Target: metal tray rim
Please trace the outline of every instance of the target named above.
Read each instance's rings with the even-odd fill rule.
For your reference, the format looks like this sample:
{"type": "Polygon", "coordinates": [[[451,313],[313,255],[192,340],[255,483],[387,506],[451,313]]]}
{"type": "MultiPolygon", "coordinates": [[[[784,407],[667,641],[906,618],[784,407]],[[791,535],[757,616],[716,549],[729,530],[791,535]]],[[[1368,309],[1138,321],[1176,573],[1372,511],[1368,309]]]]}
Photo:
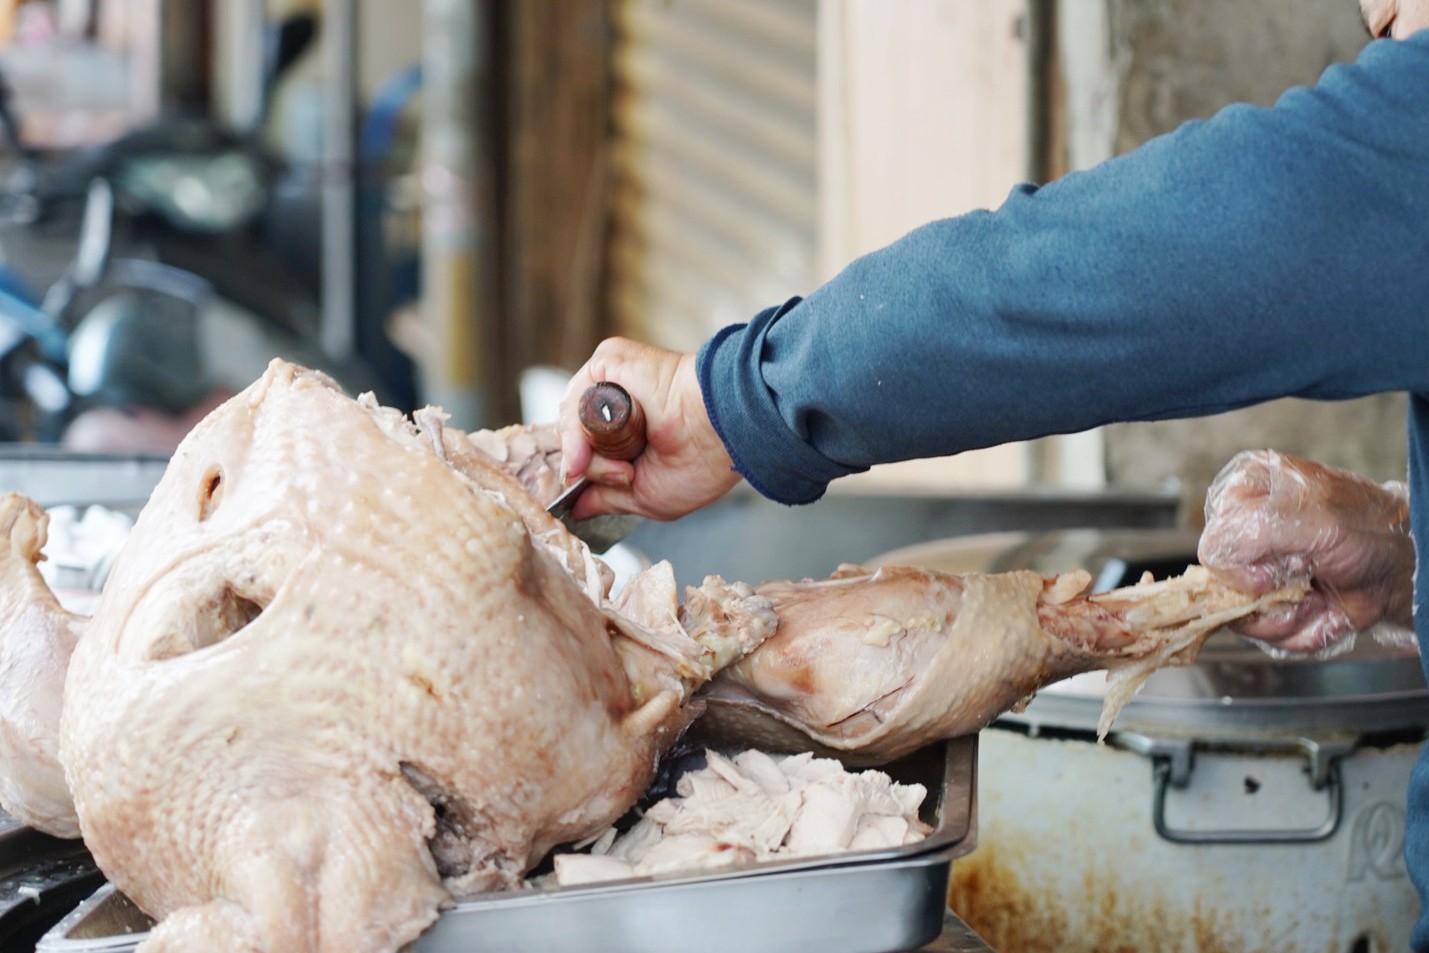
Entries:
{"type": "MultiPolygon", "coordinates": [[[[66,934],[119,894],[113,884],[105,883],[64,918],[40,940],[35,953],[129,953],[149,936],[149,930],[89,938],[71,938],[66,934]]],[[[704,884],[697,878],[647,882],[624,881],[625,889],[583,889],[563,893],[530,891],[490,895],[504,901],[501,907],[507,911],[571,901],[614,899],[629,893],[683,894],[699,890],[704,884]]],[[[951,844],[919,854],[860,864],[835,864],[796,870],[782,870],[765,874],[766,879],[799,884],[845,873],[851,868],[866,868],[883,876],[902,870],[918,870],[949,865],[964,853],[958,844],[951,844]]],[[[462,900],[443,912],[443,918],[481,915],[480,904],[462,900]]],[[[421,940],[417,940],[417,950],[421,951],[421,940]]]]}

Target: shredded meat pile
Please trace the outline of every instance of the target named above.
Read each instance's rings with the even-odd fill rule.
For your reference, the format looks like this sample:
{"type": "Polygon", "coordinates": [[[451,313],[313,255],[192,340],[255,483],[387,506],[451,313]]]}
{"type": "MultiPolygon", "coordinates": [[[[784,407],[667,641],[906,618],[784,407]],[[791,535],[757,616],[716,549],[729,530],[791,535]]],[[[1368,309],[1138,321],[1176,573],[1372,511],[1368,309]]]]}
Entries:
{"type": "Polygon", "coordinates": [[[928,792],[921,784],[899,784],[879,770],[851,773],[837,760],[802,754],[776,757],[752,748],[728,757],[710,749],[705,751],[706,766],[680,776],[676,796],[658,801],[623,835],[611,827],[592,844],[589,853],[564,853],[555,857],[555,876],[560,885],[567,885],[745,865],[770,860],[895,847],[920,840],[930,832],[917,813],[928,792]]]}

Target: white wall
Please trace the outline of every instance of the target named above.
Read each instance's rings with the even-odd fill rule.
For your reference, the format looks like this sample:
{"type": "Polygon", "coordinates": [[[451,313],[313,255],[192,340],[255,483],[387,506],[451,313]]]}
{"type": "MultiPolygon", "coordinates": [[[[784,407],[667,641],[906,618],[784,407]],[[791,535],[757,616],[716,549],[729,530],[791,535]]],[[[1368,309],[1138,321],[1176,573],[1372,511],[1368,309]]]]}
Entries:
{"type": "MultiPolygon", "coordinates": [[[[854,258],[886,245],[926,222],[1000,204],[1013,186],[1027,178],[1030,167],[1029,102],[1031,75],[1026,19],[1028,0],[905,0],[822,0],[819,10],[820,259],[825,280],[854,258]]],[[[1031,462],[1027,445],[1012,444],[948,457],[883,466],[835,484],[838,491],[952,491],[1019,486],[1031,478],[1031,462]]],[[[919,368],[909,372],[932,373],[935,369],[919,368]]]]}

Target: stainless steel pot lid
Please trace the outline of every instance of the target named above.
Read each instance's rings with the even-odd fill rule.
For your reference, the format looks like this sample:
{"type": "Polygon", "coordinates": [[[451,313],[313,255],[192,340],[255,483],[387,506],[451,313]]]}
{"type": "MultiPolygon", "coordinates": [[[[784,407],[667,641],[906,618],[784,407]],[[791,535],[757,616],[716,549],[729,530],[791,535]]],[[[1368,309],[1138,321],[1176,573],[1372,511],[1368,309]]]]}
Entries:
{"type": "MultiPolygon", "coordinates": [[[[1194,665],[1156,671],[1117,720],[1116,730],[1167,733],[1234,735],[1334,730],[1362,733],[1422,729],[1429,724],[1429,695],[1417,650],[1360,639],[1351,651],[1327,660],[1272,658],[1249,641],[1224,631],[1209,638],[1194,665]]],[[[1072,530],[1036,534],[1016,533],[964,537],[922,544],[886,553],[872,561],[875,565],[917,565],[948,572],[998,572],[1026,568],[1048,575],[1083,567],[1093,574],[1097,592],[1133,583],[1148,569],[1158,578],[1181,572],[1195,560],[1196,535],[1164,530],[1072,530]]],[[[1025,712],[1006,715],[1006,720],[1042,727],[1094,731],[1106,687],[1103,672],[1077,676],[1044,688],[1025,712]]]]}

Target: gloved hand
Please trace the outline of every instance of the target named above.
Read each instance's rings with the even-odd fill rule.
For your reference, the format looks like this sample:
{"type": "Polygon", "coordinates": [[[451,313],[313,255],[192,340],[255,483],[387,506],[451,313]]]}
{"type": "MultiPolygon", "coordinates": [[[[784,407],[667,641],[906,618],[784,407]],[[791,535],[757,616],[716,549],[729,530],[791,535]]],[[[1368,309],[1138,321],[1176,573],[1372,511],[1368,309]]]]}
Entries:
{"type": "Polygon", "coordinates": [[[604,513],[629,513],[660,519],[674,519],[720,498],[741,480],[719,435],[708,417],[695,368],[695,355],[669,351],[619,338],[602,341],[586,364],[572,377],[560,408],[559,425],[567,481],[584,474],[595,483],[581,494],[572,513],[578,520],[604,513]],[[579,422],[577,410],[581,395],[591,384],[606,380],[620,385],[640,404],[646,419],[646,448],[633,463],[595,456],[579,422]]]}
{"type": "Polygon", "coordinates": [[[1198,546],[1200,562],[1226,583],[1257,595],[1296,581],[1308,581],[1312,589],[1301,603],[1278,614],[1252,617],[1237,627],[1244,635],[1261,640],[1270,650],[1296,654],[1326,651],[1354,632],[1372,630],[1381,637],[1407,637],[1412,626],[1412,594],[1415,554],[1410,532],[1407,488],[1399,483],[1377,484],[1350,472],[1268,450],[1241,452],[1222,469],[1206,493],[1206,525],[1198,546]]]}

